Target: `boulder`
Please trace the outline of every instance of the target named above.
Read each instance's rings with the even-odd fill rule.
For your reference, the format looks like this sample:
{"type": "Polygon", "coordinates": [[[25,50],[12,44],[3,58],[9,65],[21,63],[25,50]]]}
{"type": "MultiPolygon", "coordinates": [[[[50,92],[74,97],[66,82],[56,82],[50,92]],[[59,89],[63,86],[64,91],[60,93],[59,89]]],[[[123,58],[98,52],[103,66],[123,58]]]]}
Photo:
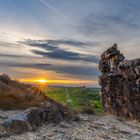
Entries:
{"type": "Polygon", "coordinates": [[[63,120],[75,119],[74,118],[74,116],[71,111],[67,108],[59,104],[54,102],[55,101],[47,101],[45,104],[40,107],[33,107],[26,110],[20,113],[14,115],[8,116],[8,118],[1,120],[0,121],[0,137],[7,136],[11,135],[12,134],[22,133],[26,131],[34,131],[40,126],[45,123],[47,124],[50,123],[58,123],[63,120]]]}
{"type": "Polygon", "coordinates": [[[101,58],[99,64],[99,70],[101,71],[101,75],[99,77],[99,83],[101,86],[101,94],[103,107],[105,112],[109,112],[118,116],[123,117],[130,119],[135,119],[140,120],[140,58],[138,59],[130,60],[126,60],[124,56],[120,52],[117,48],[117,44],[114,44],[114,45],[105,51],[101,56],[101,58]]]}

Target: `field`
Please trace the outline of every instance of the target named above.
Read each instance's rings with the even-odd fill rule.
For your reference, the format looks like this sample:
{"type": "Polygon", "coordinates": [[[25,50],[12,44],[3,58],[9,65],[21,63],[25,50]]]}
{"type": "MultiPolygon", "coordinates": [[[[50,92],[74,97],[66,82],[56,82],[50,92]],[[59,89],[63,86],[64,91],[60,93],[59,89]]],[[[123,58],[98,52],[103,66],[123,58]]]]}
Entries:
{"type": "Polygon", "coordinates": [[[55,101],[60,103],[66,106],[75,111],[79,112],[95,114],[99,114],[102,113],[102,107],[99,93],[99,89],[95,88],[76,87],[75,87],[70,87],[72,88],[50,88],[48,89],[50,90],[46,91],[46,95],[51,98],[55,101]]]}
{"type": "Polygon", "coordinates": [[[48,99],[47,96],[57,102],[65,106],[66,106],[72,110],[78,112],[82,112],[86,113],[97,114],[102,112],[102,107],[99,94],[99,89],[97,88],[76,87],[59,87],[47,86],[43,84],[35,85],[29,85],[21,83],[17,81],[12,80],[8,75],[1,75],[0,78],[0,109],[8,110],[21,109],[25,109],[34,106],[39,106],[48,99]]]}

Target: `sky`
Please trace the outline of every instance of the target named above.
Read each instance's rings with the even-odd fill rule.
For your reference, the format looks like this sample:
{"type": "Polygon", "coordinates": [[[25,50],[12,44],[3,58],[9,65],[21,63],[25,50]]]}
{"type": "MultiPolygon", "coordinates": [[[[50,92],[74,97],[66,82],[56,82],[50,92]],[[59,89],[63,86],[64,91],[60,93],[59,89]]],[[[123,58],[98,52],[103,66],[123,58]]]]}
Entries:
{"type": "Polygon", "coordinates": [[[25,82],[30,82],[39,79],[47,79],[50,84],[71,85],[79,85],[98,86],[98,77],[100,74],[98,68],[98,63],[101,53],[106,49],[116,43],[118,44],[118,48],[123,52],[127,59],[132,59],[140,57],[140,0],[0,0],[0,74],[6,73],[15,79],[25,82]]]}

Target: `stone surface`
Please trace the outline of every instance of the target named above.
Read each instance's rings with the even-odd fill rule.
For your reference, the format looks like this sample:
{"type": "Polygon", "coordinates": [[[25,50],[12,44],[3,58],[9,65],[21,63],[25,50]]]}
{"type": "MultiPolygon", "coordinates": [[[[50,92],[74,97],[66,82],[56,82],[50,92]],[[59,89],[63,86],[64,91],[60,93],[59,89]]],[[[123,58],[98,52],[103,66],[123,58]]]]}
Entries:
{"type": "Polygon", "coordinates": [[[26,132],[22,134],[11,135],[10,137],[2,138],[1,140],[49,140],[140,140],[140,125],[138,122],[134,121],[124,121],[115,117],[111,115],[104,116],[100,116],[88,115],[80,114],[79,117],[80,118],[79,122],[71,121],[70,122],[62,121],[58,124],[50,123],[51,124],[41,126],[37,131],[31,132],[26,132]]]}
{"type": "Polygon", "coordinates": [[[106,112],[110,112],[118,116],[120,116],[131,119],[135,119],[140,120],[140,59],[128,60],[126,60],[124,56],[120,52],[117,48],[117,44],[114,44],[111,48],[107,49],[101,56],[101,59],[99,63],[99,69],[102,73],[99,77],[99,83],[101,86],[101,93],[104,111],[106,112]]]}
{"type": "Polygon", "coordinates": [[[45,124],[52,123],[58,123],[63,120],[75,119],[73,114],[65,107],[61,105],[50,100],[51,101],[48,101],[43,105],[40,107],[33,107],[19,113],[12,115],[6,117],[2,119],[2,117],[1,116],[0,123],[0,137],[8,136],[13,134],[22,133],[28,131],[34,131],[40,126],[45,123],[45,124]]]}

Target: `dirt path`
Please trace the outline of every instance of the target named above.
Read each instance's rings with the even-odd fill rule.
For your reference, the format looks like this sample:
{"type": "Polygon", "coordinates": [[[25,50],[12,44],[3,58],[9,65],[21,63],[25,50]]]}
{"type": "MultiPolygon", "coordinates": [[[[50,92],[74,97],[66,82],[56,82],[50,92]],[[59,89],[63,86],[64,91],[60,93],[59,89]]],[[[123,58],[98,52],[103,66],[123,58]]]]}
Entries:
{"type": "Polygon", "coordinates": [[[134,122],[136,121],[130,122],[122,121],[119,119],[114,118],[116,117],[110,116],[100,116],[84,115],[80,115],[80,119],[81,118],[79,122],[74,122],[72,121],[68,123],[69,122],[62,122],[59,124],[58,125],[54,124],[45,125],[41,127],[35,132],[27,132],[23,134],[18,135],[14,135],[7,138],[3,138],[0,140],[140,140],[140,123],[134,122]]]}

